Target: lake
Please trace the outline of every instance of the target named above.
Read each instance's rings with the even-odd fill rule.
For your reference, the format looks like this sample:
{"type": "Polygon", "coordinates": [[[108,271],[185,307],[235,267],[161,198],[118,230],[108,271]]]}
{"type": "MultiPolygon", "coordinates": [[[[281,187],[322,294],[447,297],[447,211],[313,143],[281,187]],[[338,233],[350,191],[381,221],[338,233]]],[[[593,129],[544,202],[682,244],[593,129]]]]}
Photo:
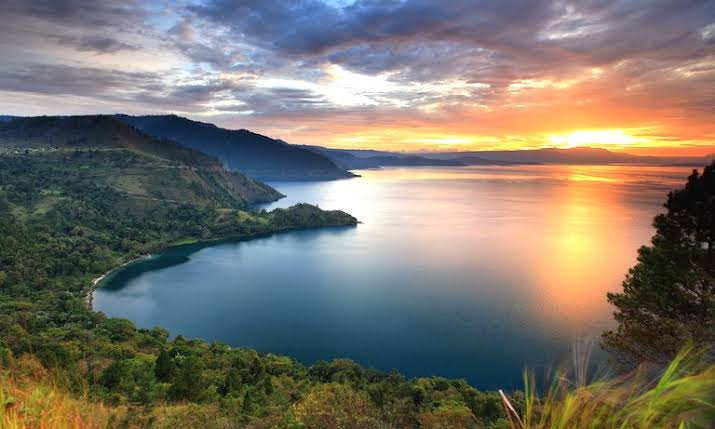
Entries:
{"type": "MultiPolygon", "coordinates": [[[[529,367],[539,374],[569,358],[573,344],[595,339],[613,324],[605,293],[618,290],[627,269],[635,263],[637,247],[648,243],[653,232],[652,217],[661,210],[668,191],[682,185],[691,169],[677,167],[586,166],[504,166],[449,168],[395,168],[357,172],[361,178],[328,182],[270,183],[288,197],[266,207],[285,207],[301,201],[316,204],[324,209],[344,209],[363,222],[356,227],[295,231],[247,241],[184,246],[172,249],[160,257],[129,266],[111,277],[94,294],[94,307],[112,316],[129,318],[141,327],[162,326],[177,334],[287,355],[305,363],[343,357],[383,370],[396,369],[409,376],[436,375],[465,379],[481,389],[521,387],[522,368],[529,367]]],[[[603,362],[603,353],[595,352],[594,361],[603,362]]]]}

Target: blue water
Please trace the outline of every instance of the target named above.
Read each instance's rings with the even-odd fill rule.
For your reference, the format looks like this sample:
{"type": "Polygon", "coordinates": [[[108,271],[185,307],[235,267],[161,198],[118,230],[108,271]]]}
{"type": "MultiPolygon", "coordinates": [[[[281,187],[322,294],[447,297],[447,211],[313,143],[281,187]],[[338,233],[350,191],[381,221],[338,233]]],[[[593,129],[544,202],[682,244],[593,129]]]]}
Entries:
{"type": "MultiPolygon", "coordinates": [[[[573,343],[595,338],[613,324],[605,293],[618,290],[626,270],[635,262],[637,248],[650,240],[652,218],[660,209],[668,190],[680,185],[689,172],[687,168],[555,166],[390,169],[359,172],[362,178],[329,182],[271,183],[288,197],[266,207],[289,206],[296,202],[311,202],[327,209],[343,208],[363,222],[356,227],[289,232],[249,241],[183,246],[119,272],[95,293],[94,306],[112,316],[127,317],[142,327],[163,326],[173,333],[291,356],[305,363],[346,356],[364,365],[386,370],[395,368],[409,376],[435,375],[463,378],[482,389],[519,387],[524,366],[540,373],[569,359],[573,343]]],[[[593,360],[603,361],[603,354],[596,352],[593,360]]]]}

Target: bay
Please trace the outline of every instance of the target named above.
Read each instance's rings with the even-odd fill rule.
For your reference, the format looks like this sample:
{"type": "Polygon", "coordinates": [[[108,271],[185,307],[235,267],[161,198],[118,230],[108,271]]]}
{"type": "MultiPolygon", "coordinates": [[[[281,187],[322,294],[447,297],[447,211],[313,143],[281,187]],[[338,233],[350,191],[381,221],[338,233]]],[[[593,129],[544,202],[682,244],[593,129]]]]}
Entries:
{"type": "MultiPolygon", "coordinates": [[[[285,207],[301,201],[349,212],[363,222],[356,227],[296,231],[245,241],[180,246],[151,259],[130,266],[111,276],[94,294],[94,307],[108,315],[128,318],[141,327],[162,326],[177,334],[290,356],[305,363],[344,357],[384,370],[396,369],[409,376],[439,376],[464,378],[481,389],[519,388],[524,366],[539,374],[569,359],[575,343],[596,342],[600,333],[614,325],[605,293],[618,290],[628,268],[635,263],[638,247],[648,243],[653,232],[652,217],[661,211],[668,191],[681,186],[691,169],[680,167],[605,166],[572,166],[564,165],[443,168],[397,168],[357,171],[363,177],[341,181],[270,183],[288,197],[263,208],[285,207]]],[[[592,362],[603,363],[604,355],[596,350],[592,362]]]]}

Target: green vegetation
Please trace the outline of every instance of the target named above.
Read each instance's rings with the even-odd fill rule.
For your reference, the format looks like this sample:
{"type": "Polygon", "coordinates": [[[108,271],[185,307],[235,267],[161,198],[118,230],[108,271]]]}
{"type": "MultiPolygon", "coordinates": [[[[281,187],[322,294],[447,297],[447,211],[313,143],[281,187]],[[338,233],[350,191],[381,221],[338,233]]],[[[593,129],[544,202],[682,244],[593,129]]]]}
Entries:
{"type": "Polygon", "coordinates": [[[684,188],[670,193],[665,206],[668,211],[655,217],[654,224],[657,230],[651,245],[642,247],[639,251],[638,264],[630,270],[623,284],[623,293],[608,294],[608,299],[617,309],[615,317],[619,324],[616,331],[605,332],[602,345],[624,366],[631,367],[647,362],[665,365],[672,360],[685,344],[692,343],[699,347],[704,347],[710,359],[715,359],[715,161],[700,174],[696,171],[690,176],[684,188]]]}
{"type": "Polygon", "coordinates": [[[573,386],[561,375],[554,378],[554,383],[545,395],[540,396],[536,393],[533,378],[525,377],[526,397],[523,419],[524,429],[589,429],[710,428],[715,418],[715,364],[704,364],[703,356],[686,346],[665,369],[655,371],[652,367],[642,366],[637,370],[618,378],[597,381],[587,385],[573,386]]]}
{"type": "MultiPolygon", "coordinates": [[[[78,117],[41,117],[18,119],[0,125],[0,154],[14,155],[6,159],[5,164],[30,162],[37,167],[27,172],[31,177],[15,182],[19,196],[30,196],[38,203],[38,197],[59,198],[58,192],[70,187],[73,192],[81,192],[84,185],[88,184],[112,189],[136,199],[171,201],[214,207],[242,208],[253,203],[272,201],[283,196],[274,189],[237,172],[229,173],[213,158],[170,141],[154,139],[111,117],[103,116],[82,116],[78,117]],[[53,182],[60,182],[54,188],[40,182],[44,177],[52,177],[53,182]],[[71,183],[62,179],[73,178],[71,183]]],[[[10,185],[2,183],[3,189],[10,185]]],[[[19,166],[12,166],[14,172],[19,166]]]]}
{"type": "MultiPolygon", "coordinates": [[[[232,188],[229,177],[213,168],[212,159],[176,157],[170,144],[163,141],[155,152],[151,141],[111,120],[86,118],[73,124],[50,119],[0,128],[0,212],[0,363],[5,391],[13,390],[24,362],[36,361],[51,374],[51,379],[27,385],[28,398],[49,395],[59,399],[56,405],[82,422],[87,419],[114,427],[336,427],[446,427],[458,423],[463,427],[504,427],[498,394],[479,392],[462,380],[431,378],[407,380],[399,374],[366,369],[348,360],[320,362],[308,367],[284,357],[178,337],[171,341],[165,329],[137,329],[129,320],[109,318],[88,308],[86,301],[92,280],[127,261],[178,242],[261,235],[289,229],[356,224],[356,219],[340,211],[323,211],[307,204],[267,212],[247,210],[240,185],[232,188]],[[183,176],[169,178],[163,174],[176,169],[201,179],[196,188],[174,184],[183,176]],[[115,125],[122,132],[113,146],[94,136],[97,125],[112,137],[115,125]],[[87,414],[74,409],[88,406],[87,414]],[[71,397],[86,398],[77,404],[71,397]],[[21,149],[19,142],[34,150],[21,149]]],[[[12,407],[16,422],[32,417],[32,407],[12,407]]]]}

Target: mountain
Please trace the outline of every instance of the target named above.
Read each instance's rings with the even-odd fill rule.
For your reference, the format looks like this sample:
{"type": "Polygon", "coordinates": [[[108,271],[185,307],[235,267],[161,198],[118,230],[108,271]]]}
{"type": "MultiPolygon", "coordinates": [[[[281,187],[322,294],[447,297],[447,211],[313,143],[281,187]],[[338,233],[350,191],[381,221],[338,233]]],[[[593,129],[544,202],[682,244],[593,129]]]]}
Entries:
{"type": "Polygon", "coordinates": [[[0,153],[20,154],[30,157],[32,161],[40,161],[56,170],[73,168],[86,172],[87,179],[115,189],[125,196],[137,199],[195,203],[208,206],[238,208],[261,202],[273,201],[283,196],[274,189],[237,172],[227,172],[215,158],[168,140],[155,138],[143,133],[111,116],[73,116],[69,117],[43,117],[21,118],[0,124],[0,153]]]}
{"type": "Polygon", "coordinates": [[[549,148],[530,150],[489,151],[456,152],[430,153],[429,156],[441,159],[464,159],[470,157],[475,157],[481,160],[526,163],[547,163],[552,164],[556,163],[581,164],[593,164],[626,163],[637,162],[640,157],[633,155],[621,154],[617,154],[604,149],[598,149],[587,147],[580,147],[568,149],[549,148]]]}
{"type": "Polygon", "coordinates": [[[461,164],[474,166],[478,165],[491,166],[499,166],[522,165],[534,165],[541,164],[538,162],[516,161],[508,161],[497,159],[491,159],[474,156],[459,156],[451,159],[451,160],[462,163],[461,164]]]}
{"type": "Polygon", "coordinates": [[[310,150],[323,155],[331,159],[336,165],[347,170],[375,168],[391,166],[463,166],[466,165],[458,161],[448,160],[432,159],[415,155],[407,155],[389,152],[365,150],[345,150],[328,148],[317,146],[302,146],[310,150]]]}
{"type": "Polygon", "coordinates": [[[414,155],[401,156],[389,155],[362,158],[353,156],[349,162],[342,162],[338,163],[345,168],[350,169],[371,168],[397,166],[464,166],[465,164],[457,161],[432,159],[414,155]]]}
{"type": "Polygon", "coordinates": [[[384,151],[368,149],[340,149],[328,148],[320,146],[312,145],[307,145],[306,148],[313,150],[322,151],[328,153],[347,153],[359,158],[367,158],[383,156],[404,156],[407,154],[396,152],[384,151]]]}
{"type": "Polygon", "coordinates": [[[416,154],[356,149],[336,149],[317,146],[303,146],[309,149],[322,154],[328,157],[341,167],[347,169],[360,169],[399,166],[444,166],[449,167],[473,165],[504,165],[527,164],[536,164],[536,162],[530,162],[508,161],[496,159],[487,159],[474,156],[470,152],[454,153],[434,153],[416,154]]]}
{"type": "Polygon", "coordinates": [[[329,180],[352,177],[355,175],[338,167],[333,161],[318,153],[246,130],[233,130],[223,129],[211,124],[194,121],[174,115],[140,116],[116,115],[118,119],[154,137],[170,139],[188,147],[216,157],[228,170],[241,171],[258,180],[329,180]]]}
{"type": "Polygon", "coordinates": [[[459,152],[417,153],[420,155],[438,159],[451,160],[472,164],[467,159],[475,156],[480,160],[505,162],[509,163],[572,164],[635,164],[668,165],[675,164],[699,166],[709,162],[709,157],[666,157],[642,156],[618,152],[613,152],[605,149],[586,147],[565,148],[549,148],[529,150],[459,152]]]}

